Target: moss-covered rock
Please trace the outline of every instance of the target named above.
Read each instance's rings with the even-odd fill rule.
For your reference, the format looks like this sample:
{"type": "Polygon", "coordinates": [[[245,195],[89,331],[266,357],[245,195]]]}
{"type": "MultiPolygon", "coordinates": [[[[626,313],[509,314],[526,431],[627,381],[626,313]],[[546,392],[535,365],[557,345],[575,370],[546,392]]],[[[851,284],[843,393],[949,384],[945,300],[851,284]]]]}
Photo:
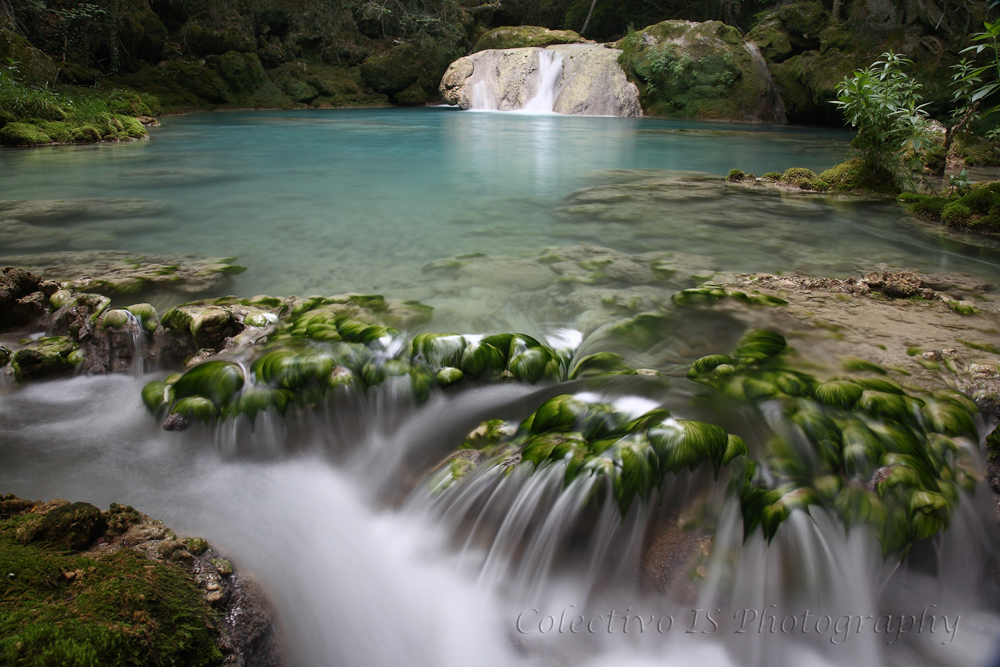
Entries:
{"type": "Polygon", "coordinates": [[[953,148],[955,154],[964,160],[965,164],[969,166],[996,167],[1000,165],[1000,148],[993,142],[971,133],[965,132],[955,137],[953,148]]]}
{"type": "Polygon", "coordinates": [[[692,365],[689,377],[731,397],[753,403],[767,403],[769,411],[779,410],[794,433],[779,434],[744,469],[745,477],[735,485],[742,507],[745,535],[760,527],[769,540],[792,512],[820,504],[839,515],[846,525],[867,523],[876,531],[886,554],[906,554],[913,545],[945,528],[962,492],[972,492],[978,476],[975,451],[977,405],[956,392],[931,394],[903,387],[881,376],[886,371],[871,364],[852,364],[857,373],[875,373],[878,377],[843,377],[820,382],[816,377],[787,367],[784,340],[774,332],[757,332],[746,337],[733,355],[705,357],[692,365]]]}
{"type": "Polygon", "coordinates": [[[649,115],[717,120],[733,120],[775,122],[785,121],[783,113],[765,64],[753,48],[747,45],[737,29],[717,21],[694,23],[683,21],[666,21],[628,35],[615,45],[623,51],[620,61],[627,74],[641,89],[643,111],[649,115]]]}
{"type": "Polygon", "coordinates": [[[87,503],[58,500],[41,503],[0,495],[0,568],[5,573],[0,586],[0,663],[14,667],[37,665],[196,665],[202,667],[250,663],[270,666],[281,664],[270,612],[253,583],[230,568],[226,576],[218,574],[211,562],[222,559],[200,537],[177,541],[169,528],[130,507],[112,504],[106,513],[87,503]],[[226,618],[236,608],[240,613],[226,618]]]}
{"type": "Polygon", "coordinates": [[[83,360],[83,355],[78,344],[69,338],[64,336],[40,337],[28,346],[15,351],[11,359],[11,366],[15,380],[20,382],[55,375],[71,373],[83,360]]]}
{"type": "Polygon", "coordinates": [[[543,47],[556,44],[582,43],[588,41],[572,30],[550,30],[546,28],[537,26],[505,26],[492,29],[482,35],[472,49],[472,53],[492,49],[503,49],[533,47],[543,47]]]}
{"type": "Polygon", "coordinates": [[[54,81],[57,73],[57,67],[50,57],[30,43],[21,35],[5,26],[0,28],[0,63],[17,63],[19,76],[27,83],[44,85],[54,81]]]}
{"type": "Polygon", "coordinates": [[[899,201],[908,204],[909,211],[922,217],[940,221],[949,226],[960,227],[984,233],[1000,233],[1000,181],[975,184],[969,192],[960,197],[956,194],[940,196],[906,193],[899,197],[899,201]]]}
{"type": "Polygon", "coordinates": [[[288,106],[289,100],[268,77],[256,53],[239,52],[232,50],[218,56],[210,56],[205,62],[216,70],[232,95],[231,104],[238,106],[269,107],[277,107],[288,106]]]}
{"type": "Polygon", "coordinates": [[[91,544],[107,527],[107,522],[99,509],[91,504],[79,502],[64,505],[49,511],[41,516],[25,522],[16,530],[16,537],[19,542],[26,544],[40,541],[62,545],[71,550],[82,550],[91,544]]]}
{"type": "Polygon", "coordinates": [[[820,35],[827,27],[831,17],[820,2],[796,2],[779,8],[763,17],[747,35],[747,39],[757,44],[765,58],[770,62],[781,62],[798,53],[811,50],[818,50],[821,45],[820,35]]]}
{"type": "Polygon", "coordinates": [[[884,10],[871,5],[854,7],[844,23],[831,23],[829,14],[820,2],[792,2],[763,16],[746,37],[757,45],[770,68],[790,122],[841,125],[843,115],[829,102],[836,98],[836,86],[855,70],[889,49],[914,60],[915,77],[923,84],[922,94],[931,103],[930,112],[944,115],[951,107],[951,66],[957,62],[956,54],[965,44],[965,36],[942,28],[949,12],[938,15],[938,20],[928,23],[914,19],[913,8],[884,10]]]}
{"type": "Polygon", "coordinates": [[[855,158],[841,163],[830,169],[823,172],[818,178],[827,183],[833,192],[874,196],[896,196],[899,192],[897,180],[891,172],[884,170],[879,173],[874,173],[864,162],[855,158]]]}
{"type": "Polygon", "coordinates": [[[459,452],[472,449],[478,454],[474,458],[463,458],[460,465],[442,466],[430,481],[431,488],[440,492],[461,482],[474,467],[505,468],[518,461],[536,471],[555,466],[564,466],[562,473],[567,483],[579,477],[587,478],[595,485],[608,484],[624,516],[636,500],[646,501],[667,475],[696,469],[708,462],[716,472],[737,458],[747,454],[746,446],[741,439],[714,425],[696,421],[674,419],[667,410],[658,408],[639,414],[631,414],[606,403],[590,402],[578,396],[560,395],[549,400],[517,425],[495,420],[485,422],[469,435],[459,452]]]}

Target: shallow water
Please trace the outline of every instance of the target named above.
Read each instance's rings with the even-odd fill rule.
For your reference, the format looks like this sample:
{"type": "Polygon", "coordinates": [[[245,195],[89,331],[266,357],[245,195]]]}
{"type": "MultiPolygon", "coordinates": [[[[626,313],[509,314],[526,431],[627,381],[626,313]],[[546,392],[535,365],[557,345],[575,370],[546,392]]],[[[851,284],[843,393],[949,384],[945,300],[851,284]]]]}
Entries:
{"type": "MultiPolygon", "coordinates": [[[[150,140],[131,144],[0,151],[0,199],[134,197],[167,201],[170,210],[160,217],[46,227],[51,249],[103,248],[142,253],[188,252],[236,258],[250,270],[236,278],[229,291],[240,295],[375,292],[441,305],[454,295],[421,269],[431,261],[467,253],[523,257],[539,254],[544,248],[587,242],[627,252],[668,251],[712,257],[719,269],[733,271],[794,271],[844,275],[882,262],[932,271],[959,269],[1000,278],[1000,254],[953,243],[946,247],[906,219],[898,205],[737,194],[619,211],[563,215],[567,196],[578,190],[637,177],[606,170],[682,170],[725,175],[733,166],[757,174],[799,166],[821,171],[843,158],[849,137],[845,132],[769,126],[702,124],[657,120],[461,112],[450,108],[196,114],[165,118],[150,140]],[[61,230],[88,230],[86,235],[61,236],[61,230]]],[[[3,255],[39,250],[4,247],[3,255]]]]}
{"type": "MultiPolygon", "coordinates": [[[[275,603],[292,663],[301,666],[644,665],[978,665],[993,645],[1000,606],[984,572],[998,538],[986,488],[964,503],[950,530],[934,544],[933,568],[916,559],[899,569],[881,559],[873,536],[861,528],[847,533],[821,512],[795,515],[769,547],[758,534],[744,544],[737,510],[725,497],[726,479],[678,475],[649,506],[621,518],[610,503],[582,510],[574,503],[587,489],[563,488],[558,471],[496,484],[485,472],[464,496],[436,497],[417,481],[485,417],[523,417],[564,387],[496,386],[433,400],[419,409],[385,391],[327,411],[247,422],[166,434],[145,411],[139,397],[147,376],[80,377],[0,389],[0,490],[27,497],[129,503],[185,534],[203,535],[259,580],[275,603]],[[664,597],[641,585],[641,546],[659,511],[698,505],[715,514],[716,540],[701,589],[664,597]],[[937,614],[963,615],[954,642],[939,632],[909,635],[894,643],[873,632],[806,636],[785,631],[736,633],[739,610],[775,604],[786,614],[916,614],[934,604],[937,614]],[[571,608],[592,617],[616,610],[673,619],[665,632],[521,633],[516,618],[534,608],[540,618],[571,608]],[[694,609],[717,609],[720,632],[687,631],[694,609]]],[[[134,197],[166,201],[170,210],[150,219],[67,224],[94,233],[63,242],[56,226],[49,249],[101,248],[153,254],[183,252],[236,257],[249,269],[226,288],[237,295],[372,292],[424,301],[437,309],[431,328],[508,327],[549,334],[607,295],[641,299],[679,287],[685,276],[723,271],[803,271],[840,276],[884,262],[931,271],[961,271],[1000,280],[1000,253],[936,235],[909,220],[896,204],[742,192],[681,181],[695,171],[723,175],[733,166],[758,174],[799,165],[821,171],[842,159],[849,136],[836,131],[623,119],[469,113],[441,108],[199,114],[165,119],[150,141],[121,145],[0,151],[0,199],[134,197]],[[511,261],[582,242],[630,253],[676,253],[678,283],[665,286],[625,280],[597,286],[534,275],[550,260],[511,261]],[[424,268],[454,255],[474,254],[462,268],[424,268]]],[[[658,358],[691,357],[662,347],[730,349],[740,331],[707,316],[646,351],[658,358]]],[[[693,408],[683,380],[644,390],[638,378],[628,390],[685,418],[693,408]]],[[[762,423],[761,417],[726,402],[709,408],[719,422],[762,423]]],[[[39,249],[2,248],[4,256],[39,249]]]]}

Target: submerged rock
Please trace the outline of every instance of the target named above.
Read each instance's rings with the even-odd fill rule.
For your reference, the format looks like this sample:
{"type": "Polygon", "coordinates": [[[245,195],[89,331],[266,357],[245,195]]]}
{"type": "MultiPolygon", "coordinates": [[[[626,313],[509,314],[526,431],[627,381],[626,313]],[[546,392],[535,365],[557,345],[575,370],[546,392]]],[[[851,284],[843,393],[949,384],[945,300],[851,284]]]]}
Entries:
{"type": "Polygon", "coordinates": [[[11,262],[38,274],[48,280],[57,281],[66,289],[78,292],[92,292],[109,296],[125,294],[145,294],[156,291],[187,294],[196,294],[221,288],[230,276],[244,272],[245,268],[234,264],[234,258],[215,258],[186,254],[165,255],[161,256],[141,255],[119,251],[69,251],[10,257],[11,262]]]}
{"type": "Polygon", "coordinates": [[[627,79],[617,62],[620,51],[602,46],[568,44],[545,48],[520,48],[482,51],[455,61],[442,78],[440,90],[445,101],[465,109],[489,109],[508,111],[524,109],[534,97],[551,95],[551,107],[537,110],[576,115],[640,116],[642,112],[638,100],[638,90],[627,79]],[[546,71],[551,72],[549,79],[543,76],[546,71]]]}

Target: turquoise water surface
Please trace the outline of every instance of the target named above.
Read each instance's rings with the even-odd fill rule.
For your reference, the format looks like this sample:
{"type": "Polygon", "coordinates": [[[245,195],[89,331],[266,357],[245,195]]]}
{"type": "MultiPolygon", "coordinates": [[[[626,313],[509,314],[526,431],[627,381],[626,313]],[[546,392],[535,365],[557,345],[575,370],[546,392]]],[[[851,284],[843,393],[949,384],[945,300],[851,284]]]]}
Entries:
{"type": "MultiPolygon", "coordinates": [[[[704,124],[659,120],[463,112],[449,108],[207,113],[165,118],[149,140],[129,144],[0,151],[1,199],[144,198],[167,202],[167,212],[154,217],[46,227],[44,239],[27,247],[3,247],[4,256],[48,250],[113,249],[148,254],[184,252],[231,258],[249,269],[227,289],[241,295],[374,292],[441,305],[451,293],[423,268],[430,262],[465,253],[522,257],[539,255],[544,248],[586,242],[630,253],[669,251],[709,258],[717,271],[798,271],[841,276],[884,262],[931,271],[960,270],[1000,278],[1000,254],[953,243],[947,246],[907,218],[898,204],[752,194],[732,191],[692,198],[668,197],[630,204],[629,197],[616,194],[596,208],[567,209],[569,195],[584,188],[656,176],[659,172],[635,175],[606,170],[682,170],[724,175],[733,167],[758,174],[799,166],[821,171],[844,159],[849,138],[847,132],[768,126],[704,124]]],[[[506,280],[500,275],[491,292],[504,293],[506,280]]]]}

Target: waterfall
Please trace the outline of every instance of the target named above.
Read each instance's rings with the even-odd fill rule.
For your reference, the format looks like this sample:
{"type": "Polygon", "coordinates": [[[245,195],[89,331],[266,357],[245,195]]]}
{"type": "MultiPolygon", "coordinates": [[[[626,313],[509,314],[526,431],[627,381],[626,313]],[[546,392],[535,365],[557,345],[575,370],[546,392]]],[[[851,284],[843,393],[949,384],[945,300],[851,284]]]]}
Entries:
{"type": "Polygon", "coordinates": [[[570,44],[539,48],[534,47],[482,51],[460,59],[453,63],[442,79],[441,90],[443,99],[464,109],[528,113],[636,117],[641,116],[637,88],[627,79],[617,59],[621,51],[591,44],[570,44]]]}
{"type": "Polygon", "coordinates": [[[470,96],[470,104],[469,109],[479,111],[494,111],[498,110],[497,101],[491,93],[489,87],[484,79],[473,84],[470,96]]]}
{"type": "Polygon", "coordinates": [[[553,113],[555,104],[562,79],[563,63],[563,55],[551,50],[544,50],[539,53],[538,60],[538,67],[535,74],[536,83],[534,95],[524,104],[522,111],[526,113],[553,113]]]}

